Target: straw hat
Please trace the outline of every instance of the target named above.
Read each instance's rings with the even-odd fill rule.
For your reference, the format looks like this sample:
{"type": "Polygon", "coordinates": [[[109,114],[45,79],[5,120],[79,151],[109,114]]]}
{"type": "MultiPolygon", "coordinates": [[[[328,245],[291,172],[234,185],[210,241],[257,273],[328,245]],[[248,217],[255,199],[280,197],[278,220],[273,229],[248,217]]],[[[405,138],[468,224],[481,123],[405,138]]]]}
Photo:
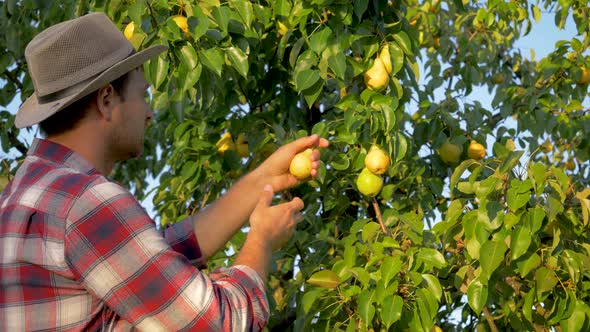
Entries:
{"type": "Polygon", "coordinates": [[[166,45],[155,45],[137,53],[123,34],[104,13],[93,13],[51,26],[34,37],[25,50],[25,55],[35,91],[21,106],[16,115],[15,125],[20,129],[39,123],[78,100],[113,81],[167,49],[166,45]]]}

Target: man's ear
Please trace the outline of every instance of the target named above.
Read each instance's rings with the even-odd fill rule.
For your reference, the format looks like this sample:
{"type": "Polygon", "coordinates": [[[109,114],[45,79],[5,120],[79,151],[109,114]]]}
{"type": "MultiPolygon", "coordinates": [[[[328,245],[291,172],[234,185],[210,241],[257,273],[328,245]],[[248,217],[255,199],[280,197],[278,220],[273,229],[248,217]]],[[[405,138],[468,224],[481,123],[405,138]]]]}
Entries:
{"type": "Polygon", "coordinates": [[[101,88],[97,91],[96,97],[96,101],[97,109],[101,117],[108,121],[110,121],[112,117],[112,112],[113,108],[118,100],[114,88],[110,83],[106,86],[101,88]]]}

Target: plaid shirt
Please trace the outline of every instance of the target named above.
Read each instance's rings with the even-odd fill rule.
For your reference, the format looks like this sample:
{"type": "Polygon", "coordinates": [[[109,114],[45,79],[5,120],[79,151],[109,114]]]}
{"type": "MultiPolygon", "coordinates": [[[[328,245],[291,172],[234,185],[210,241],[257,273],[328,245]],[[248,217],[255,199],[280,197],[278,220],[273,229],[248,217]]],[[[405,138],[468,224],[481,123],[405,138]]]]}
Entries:
{"type": "Polygon", "coordinates": [[[154,223],[130,192],[103,176],[79,155],[63,146],[44,140],[36,139],[12,182],[0,194],[0,331],[50,330],[55,331],[86,330],[114,330],[177,331],[196,330],[203,331],[260,330],[268,320],[268,306],[263,282],[256,272],[246,265],[219,269],[206,276],[192,265],[200,259],[200,250],[189,218],[166,229],[164,233],[158,231],[154,223]]]}

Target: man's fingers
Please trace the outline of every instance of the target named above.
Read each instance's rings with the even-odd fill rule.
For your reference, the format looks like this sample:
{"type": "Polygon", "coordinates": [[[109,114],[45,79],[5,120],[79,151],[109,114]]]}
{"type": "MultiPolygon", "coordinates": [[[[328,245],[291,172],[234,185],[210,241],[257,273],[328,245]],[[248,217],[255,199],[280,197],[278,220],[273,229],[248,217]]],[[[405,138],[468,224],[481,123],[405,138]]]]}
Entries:
{"type": "MultiPolygon", "coordinates": [[[[313,134],[313,135],[301,138],[294,141],[289,144],[289,147],[292,148],[294,153],[298,153],[303,151],[308,148],[317,147],[327,147],[329,144],[327,140],[323,138],[320,138],[317,134],[313,134]]],[[[319,151],[316,158],[317,160],[319,157],[319,151]]]]}
{"type": "Polygon", "coordinates": [[[303,214],[300,212],[296,212],[295,214],[294,212],[293,218],[296,223],[297,223],[301,222],[304,218],[303,214]]]}
{"type": "Polygon", "coordinates": [[[293,211],[299,211],[303,209],[304,207],[304,202],[298,197],[294,197],[289,204],[291,209],[293,209],[293,211]]]}
{"type": "Polygon", "coordinates": [[[263,207],[267,207],[271,205],[272,203],[273,196],[274,194],[272,186],[270,184],[266,184],[264,188],[258,203],[258,206],[263,207]]]}

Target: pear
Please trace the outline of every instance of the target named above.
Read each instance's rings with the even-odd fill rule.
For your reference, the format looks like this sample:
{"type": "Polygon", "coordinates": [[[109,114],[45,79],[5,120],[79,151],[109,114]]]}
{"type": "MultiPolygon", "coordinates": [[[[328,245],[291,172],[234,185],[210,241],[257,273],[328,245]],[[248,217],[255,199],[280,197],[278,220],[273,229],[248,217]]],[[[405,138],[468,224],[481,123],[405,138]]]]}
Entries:
{"type": "Polygon", "coordinates": [[[454,144],[445,141],[437,151],[443,161],[447,164],[454,164],[458,163],[460,159],[461,151],[460,147],[454,144]]]}
{"type": "Polygon", "coordinates": [[[580,77],[577,82],[580,85],[585,85],[589,83],[590,83],[590,72],[587,68],[583,67],[581,67],[581,73],[580,77]]]}
{"type": "Polygon", "coordinates": [[[131,40],[132,36],[133,37],[135,30],[135,25],[133,21],[132,21],[125,27],[124,32],[124,36],[125,36],[127,40],[131,40]]]}
{"type": "Polygon", "coordinates": [[[364,77],[364,81],[368,88],[375,91],[380,91],[386,88],[389,81],[389,75],[383,62],[380,58],[376,58],[371,68],[365,72],[364,77]]]}
{"type": "Polygon", "coordinates": [[[172,18],[176,24],[184,33],[188,33],[188,22],[187,17],[185,17],[181,15],[177,15],[172,18]]]}
{"type": "Polygon", "coordinates": [[[238,154],[241,158],[244,158],[249,156],[249,147],[247,138],[245,134],[244,133],[240,133],[236,139],[236,150],[238,154]]]}
{"type": "Polygon", "coordinates": [[[383,63],[384,67],[388,74],[391,74],[392,70],[393,70],[390,53],[388,44],[386,44],[383,48],[379,55],[379,57],[383,63]]]}
{"type": "Polygon", "coordinates": [[[218,153],[223,154],[225,151],[229,150],[233,150],[236,148],[232,139],[232,135],[228,132],[225,132],[220,139],[216,144],[216,145],[218,149],[218,153]]]}
{"type": "Polygon", "coordinates": [[[486,150],[484,146],[476,141],[472,139],[468,148],[467,154],[470,159],[480,160],[484,158],[486,154],[486,150]]]}
{"type": "Polygon", "coordinates": [[[363,168],[356,181],[357,189],[363,194],[367,196],[372,197],[376,196],[381,190],[383,185],[383,181],[381,177],[373,173],[367,168],[363,168]]]}
{"type": "Polygon", "coordinates": [[[390,163],[390,159],[388,155],[382,150],[376,146],[372,146],[365,158],[364,162],[367,169],[373,173],[378,175],[382,174],[386,172],[388,168],[390,163]]]}
{"type": "Polygon", "coordinates": [[[312,166],[312,162],[310,158],[312,152],[311,148],[306,150],[295,155],[295,156],[291,161],[289,168],[290,173],[299,180],[303,180],[308,179],[311,175],[312,166]]]}

